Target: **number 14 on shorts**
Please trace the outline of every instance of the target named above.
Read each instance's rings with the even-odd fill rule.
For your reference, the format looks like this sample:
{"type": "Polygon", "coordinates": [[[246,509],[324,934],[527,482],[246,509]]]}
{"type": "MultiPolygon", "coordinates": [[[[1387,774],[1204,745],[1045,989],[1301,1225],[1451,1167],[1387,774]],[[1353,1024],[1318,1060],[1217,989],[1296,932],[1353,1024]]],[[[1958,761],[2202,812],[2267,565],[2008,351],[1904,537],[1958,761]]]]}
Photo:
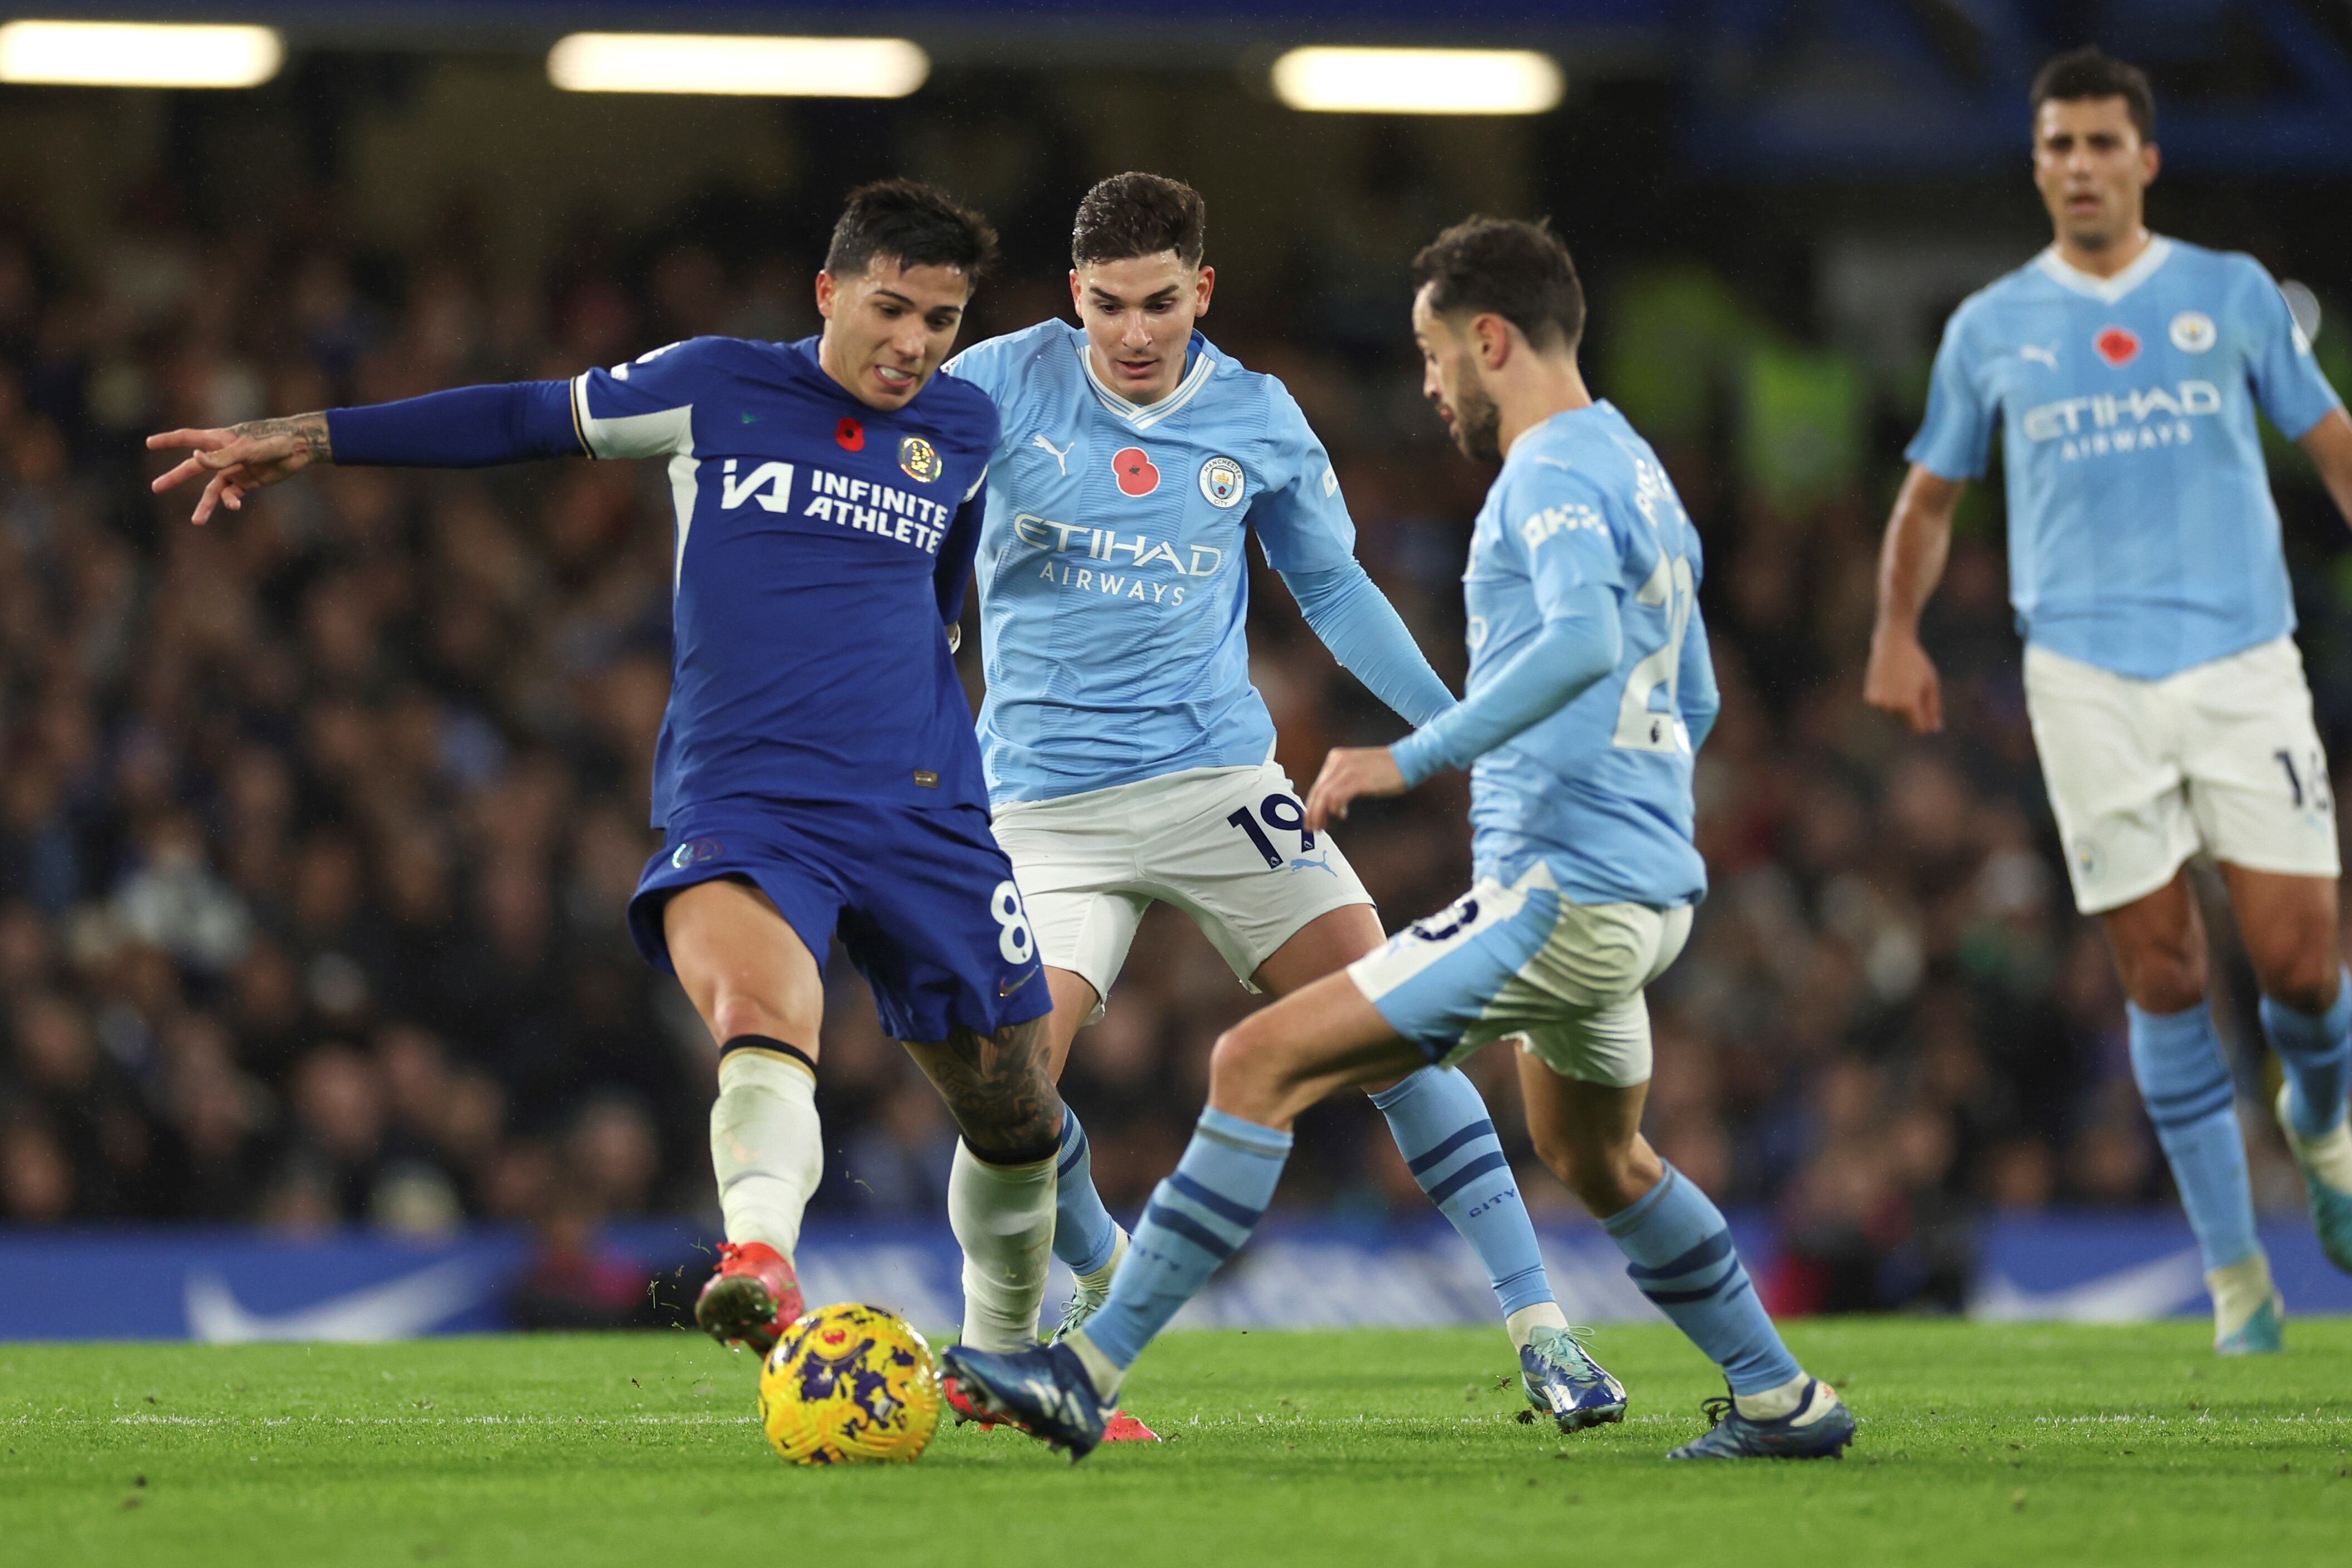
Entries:
{"type": "Polygon", "coordinates": [[[1254,813],[1246,805],[1236,809],[1226,817],[1226,823],[1244,833],[1272,870],[1290,863],[1275,844],[1268,830],[1298,834],[1300,856],[1307,856],[1315,850],[1315,836],[1307,827],[1303,805],[1293,795],[1276,792],[1265,796],[1254,813]]]}

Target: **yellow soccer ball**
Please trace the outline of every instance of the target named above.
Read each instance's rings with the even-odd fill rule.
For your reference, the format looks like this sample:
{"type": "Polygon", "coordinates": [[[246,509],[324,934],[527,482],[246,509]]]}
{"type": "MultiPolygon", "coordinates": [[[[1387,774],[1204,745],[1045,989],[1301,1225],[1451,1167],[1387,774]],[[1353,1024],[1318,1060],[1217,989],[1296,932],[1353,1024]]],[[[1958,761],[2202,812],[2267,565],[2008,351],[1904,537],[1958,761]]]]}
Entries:
{"type": "Polygon", "coordinates": [[[761,1364],[760,1414],[769,1441],[785,1459],[804,1465],[913,1461],[921,1455],[936,1433],[942,1407],[937,1367],[924,1337],[898,1316],[870,1305],[837,1304],[807,1312],[793,1322],[761,1364]]]}

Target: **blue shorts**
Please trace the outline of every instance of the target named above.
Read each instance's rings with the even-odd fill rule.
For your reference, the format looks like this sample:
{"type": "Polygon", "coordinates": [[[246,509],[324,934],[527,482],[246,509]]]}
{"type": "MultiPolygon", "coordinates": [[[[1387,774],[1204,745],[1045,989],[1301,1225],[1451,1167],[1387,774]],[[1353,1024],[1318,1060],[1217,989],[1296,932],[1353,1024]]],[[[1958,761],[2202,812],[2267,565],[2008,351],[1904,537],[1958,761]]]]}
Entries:
{"type": "Polygon", "coordinates": [[[664,909],[670,896],[685,888],[724,877],[747,881],[767,896],[822,966],[836,931],[853,963],[869,983],[883,1026],[898,1039],[941,1042],[957,1025],[983,1036],[1045,1015],[1052,1005],[1034,936],[1009,864],[980,806],[908,808],[882,804],[738,799],[704,806],[682,805],[672,816],[664,849],[648,863],[628,909],[631,933],[641,952],[656,967],[675,973],[664,933],[664,909]]]}

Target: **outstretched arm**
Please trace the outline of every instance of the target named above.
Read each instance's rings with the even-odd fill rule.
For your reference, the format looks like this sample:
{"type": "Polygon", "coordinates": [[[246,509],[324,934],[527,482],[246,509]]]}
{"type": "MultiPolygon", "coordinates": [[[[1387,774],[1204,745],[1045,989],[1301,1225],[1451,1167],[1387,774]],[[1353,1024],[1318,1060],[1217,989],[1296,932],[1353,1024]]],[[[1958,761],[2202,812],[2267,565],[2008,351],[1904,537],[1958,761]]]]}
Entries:
{"type": "Polygon", "coordinates": [[[1934,665],[1917,638],[1920,613],[1940,578],[1948,558],[1953,518],[1966,481],[1944,478],[1915,461],[1898,496],[1884,542],[1878,575],[1879,599],[1865,676],[1864,699],[1871,705],[1906,718],[1916,733],[1932,732],[1942,728],[1939,679],[1934,665]]]}
{"type": "Polygon", "coordinates": [[[240,510],[244,495],[323,462],[355,466],[480,467],[539,458],[583,455],[585,449],[573,416],[571,382],[549,381],[467,387],[383,405],[253,421],[218,429],[181,429],[148,437],[149,449],[189,449],[194,455],[152,482],[157,493],[208,475],[192,521],[205,523],[222,503],[240,510]]]}
{"type": "Polygon", "coordinates": [[[1428,663],[1402,618],[1359,563],[1351,558],[1344,566],[1328,570],[1282,573],[1308,625],[1336,659],[1409,724],[1423,725],[1454,705],[1454,696],[1428,663]]]}
{"type": "Polygon", "coordinates": [[[1476,695],[1456,705],[1389,748],[1337,748],[1328,755],[1310,794],[1307,814],[1310,831],[1321,831],[1332,818],[1344,818],[1353,797],[1400,794],[1447,767],[1465,766],[1562,709],[1617,665],[1622,650],[1622,631],[1613,590],[1598,584],[1580,585],[1561,595],[1543,627],[1476,695]]]}

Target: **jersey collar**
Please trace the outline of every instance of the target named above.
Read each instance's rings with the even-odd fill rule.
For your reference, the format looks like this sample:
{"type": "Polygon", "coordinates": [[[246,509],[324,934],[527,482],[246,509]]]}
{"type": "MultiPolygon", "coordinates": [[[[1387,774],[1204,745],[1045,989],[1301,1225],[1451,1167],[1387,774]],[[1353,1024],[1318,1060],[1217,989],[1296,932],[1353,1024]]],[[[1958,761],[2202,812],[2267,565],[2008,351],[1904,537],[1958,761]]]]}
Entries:
{"type": "Polygon", "coordinates": [[[1116,393],[1100,379],[1093,368],[1084,332],[1079,332],[1074,346],[1087,383],[1098,402],[1111,414],[1128,422],[1138,431],[1148,429],[1173,416],[1192,399],[1214,370],[1213,359],[1197,332],[1192,337],[1191,367],[1169,396],[1154,404],[1139,405],[1116,393]]]}
{"type": "Polygon", "coordinates": [[[2173,252],[2173,243],[2160,235],[2151,235],[2147,247],[2130,265],[2111,278],[2103,279],[2079,269],[2061,258],[2054,244],[2038,256],[2036,263],[2046,276],[2068,289],[2112,304],[2123,299],[2163,266],[2173,252]]]}

